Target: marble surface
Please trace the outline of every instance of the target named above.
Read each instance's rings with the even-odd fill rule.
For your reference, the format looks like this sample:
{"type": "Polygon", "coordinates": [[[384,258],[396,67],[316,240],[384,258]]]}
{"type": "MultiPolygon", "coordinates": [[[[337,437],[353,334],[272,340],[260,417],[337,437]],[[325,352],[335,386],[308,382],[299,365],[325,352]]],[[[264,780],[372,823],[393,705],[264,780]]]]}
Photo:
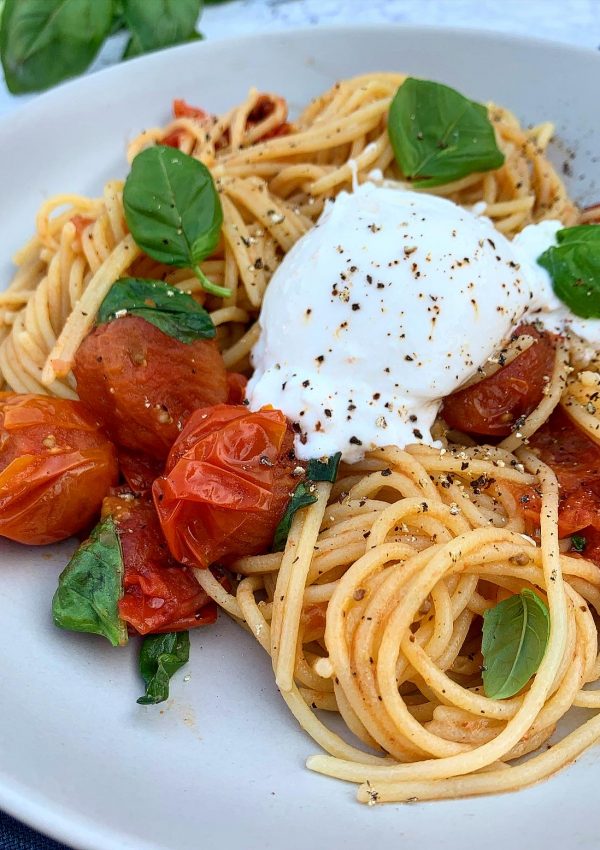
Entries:
{"type": "MultiPolygon", "coordinates": [[[[486,29],[509,34],[524,35],[564,42],[593,49],[600,49],[600,0],[366,0],[254,0],[231,0],[206,6],[198,27],[207,39],[220,39],[238,35],[297,27],[329,26],[344,24],[368,24],[387,23],[486,29]]],[[[122,35],[109,40],[92,66],[91,72],[118,62],[126,39],[122,35]]],[[[4,85],[0,85],[0,116],[9,113],[20,104],[39,95],[11,96],[4,85]]]]}

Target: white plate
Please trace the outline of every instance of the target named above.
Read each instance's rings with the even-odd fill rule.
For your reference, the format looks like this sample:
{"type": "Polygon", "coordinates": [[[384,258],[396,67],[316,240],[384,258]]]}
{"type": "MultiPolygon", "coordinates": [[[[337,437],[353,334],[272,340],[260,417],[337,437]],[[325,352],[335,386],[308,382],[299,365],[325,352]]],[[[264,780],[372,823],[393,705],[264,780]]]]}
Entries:
{"type": "MultiPolygon", "coordinates": [[[[216,627],[193,634],[189,683],[177,675],[165,706],[141,707],[134,702],[140,691],[134,648],[114,651],[100,639],[55,631],[50,620],[50,600],[70,546],[34,551],[0,541],[1,680],[0,685],[0,807],[73,846],[98,850],[196,850],[200,847],[248,850],[376,847],[381,850],[440,842],[449,850],[477,842],[489,849],[598,847],[597,810],[600,749],[592,750],[554,780],[514,795],[449,802],[367,808],[354,802],[354,787],[307,772],[302,763],[317,748],[300,730],[276,692],[268,659],[255,642],[222,616],[216,627]]],[[[562,142],[556,153],[559,164],[569,157],[571,191],[579,200],[600,200],[600,144],[597,137],[597,107],[600,100],[600,57],[591,51],[476,32],[409,28],[377,27],[299,31],[182,47],[137,60],[67,85],[29,104],[0,125],[0,183],[4,200],[1,233],[0,281],[9,281],[11,254],[30,234],[36,209],[43,199],[60,190],[98,194],[106,178],[125,174],[124,143],[144,127],[165,121],[175,95],[216,111],[238,102],[250,85],[283,93],[296,110],[340,77],[374,70],[397,70],[443,81],[480,100],[492,99],[511,108],[526,123],[554,118],[562,142]]]]}

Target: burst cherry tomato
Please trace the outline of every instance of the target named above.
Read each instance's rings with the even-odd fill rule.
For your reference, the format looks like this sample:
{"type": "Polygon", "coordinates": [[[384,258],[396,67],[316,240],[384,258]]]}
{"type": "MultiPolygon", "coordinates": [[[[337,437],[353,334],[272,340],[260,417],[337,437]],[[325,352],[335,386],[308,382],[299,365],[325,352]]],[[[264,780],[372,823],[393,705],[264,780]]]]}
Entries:
{"type": "Polygon", "coordinates": [[[187,345],[169,336],[140,317],[126,316],[95,329],[83,342],[76,355],[74,370],[80,398],[105,424],[114,441],[120,446],[158,458],[165,458],[180,432],[184,420],[195,408],[226,402],[228,395],[227,375],[222,357],[214,340],[198,340],[187,345]]]}
{"type": "Polygon", "coordinates": [[[66,539],[89,525],[99,510],[104,496],[116,481],[118,473],[115,448],[104,433],[95,417],[79,402],[29,394],[0,393],[0,535],[24,544],[41,545],[66,539]]]}
{"type": "Polygon", "coordinates": [[[115,522],[120,540],[124,566],[123,596],[119,603],[119,612],[122,618],[140,634],[145,634],[184,630],[212,623],[216,620],[216,606],[208,597],[188,568],[175,562],[168,551],[152,501],[120,495],[105,498],[102,508],[103,517],[111,515],[115,522]]]}
{"type": "Polygon", "coordinates": [[[536,340],[533,344],[509,364],[481,381],[454,393],[445,399],[442,410],[442,414],[449,427],[468,433],[492,436],[509,435],[519,417],[528,415],[541,402],[545,385],[553,371],[555,339],[551,334],[541,333],[532,325],[524,325],[517,329],[516,335],[527,333],[536,340]]]}
{"type": "Polygon", "coordinates": [[[162,528],[172,553],[176,560],[205,567],[217,560],[269,551],[276,527],[284,512],[298,479],[294,474],[297,464],[293,452],[293,432],[281,411],[266,409],[251,414],[244,406],[218,406],[193,413],[169,455],[164,476],[154,483],[153,494],[162,528]]]}

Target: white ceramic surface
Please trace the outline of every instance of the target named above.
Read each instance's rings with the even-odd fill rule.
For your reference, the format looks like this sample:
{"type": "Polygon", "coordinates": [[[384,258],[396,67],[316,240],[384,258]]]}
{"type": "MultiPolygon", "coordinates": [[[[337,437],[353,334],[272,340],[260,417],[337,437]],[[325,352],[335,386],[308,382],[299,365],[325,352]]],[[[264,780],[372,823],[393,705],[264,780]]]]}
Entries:
{"type": "MultiPolygon", "coordinates": [[[[275,689],[267,657],[251,638],[222,617],[216,627],[193,634],[189,682],[177,675],[168,704],[143,708],[134,702],[140,691],[134,648],[115,651],[99,639],[59,632],[51,624],[48,604],[71,546],[29,550],[0,541],[1,682],[0,691],[0,807],[75,847],[102,850],[198,850],[203,847],[246,850],[376,847],[380,850],[431,843],[453,850],[478,842],[490,849],[598,847],[597,810],[600,749],[594,749],[554,780],[514,795],[450,802],[367,808],[354,803],[354,788],[307,772],[303,759],[316,749],[290,716],[275,689]]],[[[578,199],[591,201],[600,197],[600,144],[597,138],[597,106],[600,94],[600,58],[596,53],[558,45],[462,31],[383,27],[288,32],[233,41],[195,44],[143,58],[62,87],[22,108],[0,125],[0,183],[5,201],[0,232],[0,282],[10,279],[10,255],[30,234],[34,214],[41,200],[58,191],[98,193],[107,177],[125,174],[125,141],[142,128],[165,120],[174,95],[217,111],[239,100],[249,85],[282,92],[295,110],[339,77],[371,70],[400,70],[450,83],[476,99],[491,99],[508,106],[526,123],[554,117],[560,138],[556,162],[573,150],[571,189],[578,199]]]]}

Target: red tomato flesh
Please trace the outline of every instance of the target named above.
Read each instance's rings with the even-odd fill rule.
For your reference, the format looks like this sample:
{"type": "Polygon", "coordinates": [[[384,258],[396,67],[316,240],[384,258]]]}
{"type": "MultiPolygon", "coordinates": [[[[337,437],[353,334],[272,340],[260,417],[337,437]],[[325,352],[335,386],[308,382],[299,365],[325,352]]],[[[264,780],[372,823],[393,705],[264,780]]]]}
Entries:
{"type": "Polygon", "coordinates": [[[189,568],[175,562],[171,556],[163,536],[152,502],[146,499],[118,496],[110,496],[105,499],[102,508],[103,517],[111,515],[115,521],[121,545],[124,565],[124,594],[119,603],[119,612],[122,618],[140,634],[156,633],[185,630],[212,623],[217,619],[216,605],[212,602],[198,583],[189,568]]]}
{"type": "Polygon", "coordinates": [[[76,355],[74,369],[79,397],[105,424],[111,436],[119,446],[158,458],[165,458],[180,432],[184,421],[194,409],[227,401],[228,394],[227,373],[220,353],[214,340],[199,340],[186,344],[166,335],[153,325],[136,316],[125,316],[95,329],[83,342],[76,355]]]}
{"type": "Polygon", "coordinates": [[[94,416],[80,402],[30,394],[0,393],[0,535],[24,544],[41,545],[63,540],[86,528],[94,519],[109,488],[116,483],[118,475],[116,452],[94,416]]]}
{"type": "Polygon", "coordinates": [[[298,480],[295,474],[298,464],[293,452],[293,432],[283,413],[268,408],[251,414],[244,406],[218,405],[193,413],[169,455],[164,475],[153,484],[153,496],[164,534],[174,557],[181,562],[206,567],[218,560],[226,560],[236,556],[263,553],[270,550],[276,527],[282,516],[298,480]]]}
{"type": "Polygon", "coordinates": [[[533,325],[523,325],[516,330],[515,337],[525,333],[537,340],[509,364],[478,383],[457,391],[444,400],[441,412],[448,425],[466,433],[500,437],[510,434],[519,418],[532,412],[542,400],[544,389],[553,370],[555,351],[555,337],[547,333],[540,333],[533,325]]]}

